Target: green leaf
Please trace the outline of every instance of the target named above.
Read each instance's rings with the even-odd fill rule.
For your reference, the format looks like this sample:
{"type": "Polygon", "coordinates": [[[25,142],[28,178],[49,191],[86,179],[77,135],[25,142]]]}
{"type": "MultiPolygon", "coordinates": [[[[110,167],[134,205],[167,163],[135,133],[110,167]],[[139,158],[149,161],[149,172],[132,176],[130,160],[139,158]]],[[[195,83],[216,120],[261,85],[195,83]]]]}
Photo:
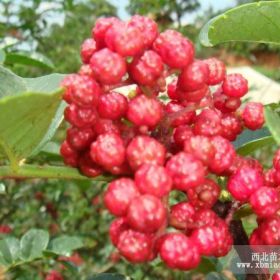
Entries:
{"type": "Polygon", "coordinates": [[[33,259],[39,258],[43,256],[43,252],[47,247],[49,240],[49,235],[47,231],[38,229],[31,229],[21,238],[20,242],[21,258],[26,261],[35,260],[33,259]]]}
{"type": "Polygon", "coordinates": [[[2,49],[0,49],[0,64],[3,64],[5,60],[6,56],[5,51],[2,49]]]}
{"type": "Polygon", "coordinates": [[[129,280],[130,278],[119,274],[105,273],[101,273],[103,274],[99,274],[88,279],[89,280],[129,280]]]}
{"type": "Polygon", "coordinates": [[[81,238],[64,235],[56,238],[51,241],[49,247],[48,251],[51,251],[58,255],[65,255],[65,256],[69,255],[75,250],[80,248],[84,246],[84,245],[81,238]]]}
{"type": "Polygon", "coordinates": [[[17,96],[7,97],[0,100],[0,145],[9,159],[11,163],[17,164],[21,160],[29,156],[32,152],[37,150],[45,144],[53,135],[56,129],[62,120],[61,91],[60,91],[50,95],[46,95],[38,93],[28,93],[17,96]]]}
{"type": "Polygon", "coordinates": [[[212,272],[208,274],[207,274],[205,278],[205,280],[228,280],[227,277],[226,278],[223,274],[216,272],[212,272]]]}
{"type": "Polygon", "coordinates": [[[280,1],[266,1],[264,2],[250,3],[231,9],[209,21],[202,29],[200,33],[200,42],[205,46],[213,46],[222,43],[232,41],[245,41],[252,42],[275,43],[280,44],[280,24],[279,20],[280,16],[280,1]]]}
{"type": "Polygon", "coordinates": [[[195,273],[202,273],[204,274],[209,273],[213,271],[216,271],[216,260],[211,260],[213,259],[203,257],[198,267],[194,270],[192,271],[195,273]]]}
{"type": "Polygon", "coordinates": [[[33,52],[34,53],[24,52],[9,52],[6,54],[6,58],[5,63],[8,64],[19,64],[37,67],[47,69],[53,69],[54,67],[53,63],[48,58],[43,55],[39,53],[33,52]]]}
{"type": "Polygon", "coordinates": [[[279,115],[270,108],[266,106],[265,111],[265,118],[266,124],[272,136],[277,143],[280,144],[280,119],[279,115]]]}
{"type": "Polygon", "coordinates": [[[250,141],[245,144],[241,146],[237,149],[237,153],[243,156],[246,156],[251,154],[257,150],[263,148],[263,147],[275,144],[274,138],[271,136],[267,136],[262,138],[261,138],[251,141],[250,141]]]}
{"type": "Polygon", "coordinates": [[[12,256],[7,243],[6,240],[0,240],[0,264],[4,266],[8,266],[12,264],[13,262],[12,256]]]}

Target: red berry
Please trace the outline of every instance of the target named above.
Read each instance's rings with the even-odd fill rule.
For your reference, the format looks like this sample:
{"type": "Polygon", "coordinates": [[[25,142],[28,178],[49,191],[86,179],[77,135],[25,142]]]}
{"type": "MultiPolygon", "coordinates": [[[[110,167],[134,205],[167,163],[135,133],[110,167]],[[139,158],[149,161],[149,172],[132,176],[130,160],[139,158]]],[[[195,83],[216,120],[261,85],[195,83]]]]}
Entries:
{"type": "Polygon", "coordinates": [[[155,85],[155,84],[157,80],[161,75],[163,71],[164,67],[161,57],[155,52],[151,50],[147,50],[149,51],[146,51],[139,57],[134,58],[134,59],[130,65],[129,72],[131,76],[136,83],[140,85],[151,86],[155,85]]]}
{"type": "Polygon", "coordinates": [[[221,121],[222,128],[221,135],[222,136],[228,140],[231,141],[235,141],[237,137],[242,131],[242,124],[239,118],[233,114],[227,114],[222,116],[221,121]]]}
{"type": "Polygon", "coordinates": [[[69,144],[67,140],[65,140],[61,145],[60,149],[60,153],[63,158],[65,164],[73,167],[77,167],[78,163],[78,154],[76,150],[69,144]]]}
{"type": "Polygon", "coordinates": [[[108,119],[102,119],[100,118],[94,125],[94,131],[95,131],[97,135],[103,134],[110,133],[120,134],[120,131],[118,127],[112,120],[108,119]]]}
{"type": "Polygon", "coordinates": [[[240,107],[241,103],[241,99],[237,97],[230,97],[226,95],[223,93],[221,88],[218,88],[216,92],[213,95],[214,106],[223,113],[230,113],[235,111],[240,107]]]}
{"type": "Polygon", "coordinates": [[[224,80],[226,73],[226,68],[224,63],[220,60],[216,58],[212,57],[213,58],[209,58],[202,61],[207,64],[209,71],[208,79],[207,84],[212,85],[216,85],[220,83],[224,80]]]}
{"type": "Polygon", "coordinates": [[[184,230],[186,230],[188,226],[193,224],[194,220],[195,210],[193,206],[190,203],[186,202],[182,202],[172,206],[170,211],[169,224],[173,227],[177,229],[184,230]]]}
{"type": "Polygon", "coordinates": [[[74,126],[80,128],[91,127],[97,122],[98,116],[97,111],[93,108],[83,108],[78,106],[74,104],[72,104],[65,108],[64,115],[66,121],[67,121],[74,126]]]}
{"type": "Polygon", "coordinates": [[[129,23],[131,26],[135,26],[139,28],[144,36],[142,37],[145,47],[150,47],[156,38],[158,34],[158,28],[156,22],[145,16],[135,15],[133,16],[132,16],[129,23]]]}
{"type": "Polygon", "coordinates": [[[183,152],[181,152],[171,157],[172,158],[166,163],[166,168],[168,172],[171,176],[173,180],[175,190],[176,189],[186,191],[188,188],[196,186],[203,183],[206,174],[205,169],[201,161],[197,159],[194,155],[183,152]]]}
{"type": "Polygon", "coordinates": [[[206,165],[208,165],[210,161],[212,161],[214,156],[215,150],[210,138],[206,136],[201,135],[194,135],[185,140],[184,145],[184,151],[187,153],[193,154],[196,158],[200,160],[206,165]]]}
{"type": "Polygon", "coordinates": [[[264,181],[265,181],[264,185],[271,187],[277,187],[277,181],[276,183],[277,175],[276,176],[277,171],[273,168],[268,170],[264,173],[264,181]]]}
{"type": "Polygon", "coordinates": [[[280,270],[276,271],[274,274],[273,272],[272,279],[273,280],[280,280],[280,270]]]}
{"type": "Polygon", "coordinates": [[[124,257],[129,261],[133,263],[139,263],[147,261],[150,258],[152,245],[152,241],[151,236],[146,234],[134,231],[130,229],[123,231],[120,235],[118,242],[117,247],[120,252],[120,254],[124,257]]]}
{"type": "Polygon", "coordinates": [[[12,232],[12,229],[9,225],[5,224],[1,224],[0,227],[0,234],[8,234],[12,232]]]}
{"type": "Polygon", "coordinates": [[[89,38],[84,41],[81,47],[81,52],[80,52],[83,63],[88,64],[93,53],[97,50],[97,46],[95,40],[91,38],[89,38]]]}
{"type": "Polygon", "coordinates": [[[202,87],[197,90],[191,91],[185,91],[177,90],[177,93],[176,93],[179,97],[181,101],[194,102],[199,102],[210,93],[209,88],[207,85],[203,85],[202,87]]]}
{"type": "Polygon", "coordinates": [[[235,199],[242,201],[248,201],[251,195],[261,187],[263,186],[264,181],[263,174],[259,172],[259,170],[249,167],[245,166],[236,171],[236,173],[232,175],[229,179],[227,187],[229,192],[230,192],[235,199]]]}
{"type": "Polygon", "coordinates": [[[217,111],[210,109],[204,109],[197,117],[195,121],[194,128],[194,133],[198,135],[212,136],[219,135],[221,134],[222,128],[221,122],[221,118],[217,111]]]}
{"type": "Polygon", "coordinates": [[[95,23],[95,25],[92,31],[92,36],[95,40],[96,41],[99,48],[101,48],[105,47],[105,36],[107,32],[114,24],[118,24],[120,21],[118,18],[114,17],[111,17],[107,18],[99,18],[95,23]]]}
{"type": "Polygon", "coordinates": [[[175,127],[187,124],[191,124],[194,121],[196,114],[194,110],[185,110],[185,107],[178,102],[176,101],[170,101],[165,107],[165,111],[168,115],[168,117],[170,121],[172,126],[175,127]]]}
{"type": "Polygon", "coordinates": [[[214,211],[210,209],[201,209],[197,211],[196,212],[194,216],[194,226],[195,228],[199,228],[205,226],[212,226],[218,223],[216,222],[220,219],[214,211]]]}
{"type": "Polygon", "coordinates": [[[78,73],[79,75],[84,76],[90,76],[88,77],[94,78],[93,72],[89,64],[83,64],[80,68],[79,72],[78,73]]]}
{"type": "Polygon", "coordinates": [[[275,153],[273,160],[273,165],[275,169],[280,171],[280,149],[278,149],[275,153]]]}
{"type": "Polygon", "coordinates": [[[236,154],[235,150],[233,146],[229,141],[224,138],[220,136],[216,136],[212,138],[212,144],[214,147],[215,151],[213,159],[209,164],[209,167],[210,171],[216,174],[221,174],[229,169],[234,162],[236,155],[236,154]]]}
{"type": "Polygon", "coordinates": [[[163,225],[166,220],[166,210],[163,205],[160,199],[154,196],[146,194],[135,198],[131,202],[128,209],[127,216],[127,221],[130,226],[135,230],[146,233],[151,233],[155,232],[163,225]]]}
{"type": "Polygon", "coordinates": [[[102,166],[109,169],[115,166],[119,166],[123,164],[125,160],[125,147],[123,141],[121,137],[114,133],[105,133],[107,134],[102,134],[98,136],[96,141],[92,143],[90,150],[90,155],[93,161],[102,166]]]}
{"type": "Polygon", "coordinates": [[[184,146],[184,142],[190,138],[192,135],[193,137],[193,132],[191,127],[186,125],[182,125],[177,127],[176,127],[174,131],[173,136],[175,142],[178,146],[182,147],[184,146]]]}
{"type": "Polygon", "coordinates": [[[135,181],[136,185],[141,193],[145,194],[149,194],[160,198],[166,195],[171,191],[172,185],[172,180],[168,173],[166,171],[164,167],[152,164],[144,164],[136,171],[135,176],[135,181]]]}
{"type": "Polygon", "coordinates": [[[63,276],[57,271],[55,270],[53,270],[49,272],[45,279],[46,280],[64,280],[63,276]]]}
{"type": "Polygon", "coordinates": [[[238,155],[236,155],[233,165],[229,168],[227,174],[225,175],[230,175],[234,173],[238,170],[243,167],[250,167],[260,171],[260,173],[263,173],[263,168],[259,161],[253,158],[249,157],[242,157],[238,155]]]}
{"type": "Polygon", "coordinates": [[[227,74],[225,78],[222,87],[223,91],[227,96],[232,97],[237,97],[239,98],[245,95],[248,91],[248,81],[240,74],[227,74]]]}
{"type": "Polygon", "coordinates": [[[200,255],[197,248],[188,237],[181,233],[168,233],[165,237],[161,245],[160,250],[160,256],[161,258],[167,266],[174,269],[187,270],[197,267],[200,262],[200,255]]]}
{"type": "Polygon", "coordinates": [[[88,152],[86,153],[80,157],[79,162],[79,168],[82,174],[83,174],[88,177],[93,178],[98,176],[102,174],[103,170],[103,169],[94,162],[92,160],[88,152]]]}
{"type": "Polygon", "coordinates": [[[110,183],[104,197],[104,202],[107,208],[113,215],[118,216],[122,216],[126,215],[128,207],[133,199],[140,195],[136,186],[133,180],[128,178],[122,178],[115,180],[110,183]]]}
{"type": "Polygon", "coordinates": [[[248,102],[245,106],[245,107],[242,113],[242,118],[246,127],[252,130],[256,130],[261,128],[263,126],[264,122],[264,108],[262,104],[261,103],[253,102],[248,102]]]}
{"type": "Polygon", "coordinates": [[[139,95],[132,99],[129,103],[128,107],[127,116],[128,120],[138,126],[147,126],[152,128],[158,124],[162,117],[163,111],[161,103],[156,99],[154,98],[150,98],[144,95],[139,95]]]}
{"type": "Polygon", "coordinates": [[[126,222],[125,218],[121,217],[122,218],[118,218],[113,221],[110,226],[109,233],[110,239],[113,245],[116,246],[117,246],[119,239],[121,233],[129,229],[129,228],[126,222]]]}
{"type": "Polygon", "coordinates": [[[213,180],[207,179],[206,179],[204,183],[195,187],[187,189],[187,193],[190,204],[197,208],[212,208],[217,201],[219,197],[221,190],[219,186],[213,180]]]}
{"type": "MultiPolygon", "coordinates": [[[[252,233],[249,239],[249,243],[252,247],[253,246],[263,245],[263,241],[261,240],[260,233],[260,229],[258,228],[256,228],[252,233]]],[[[254,247],[253,249],[255,250],[256,248],[254,247]]]]}
{"type": "Polygon", "coordinates": [[[206,64],[202,61],[197,60],[188,65],[186,68],[184,68],[179,76],[178,81],[178,86],[181,90],[186,91],[195,91],[201,89],[206,83],[208,79],[209,71],[207,64],[206,64]]]}
{"type": "Polygon", "coordinates": [[[127,98],[123,95],[119,93],[115,92],[110,92],[110,93],[102,95],[99,100],[98,107],[98,112],[100,116],[100,117],[109,119],[113,120],[117,120],[124,116],[125,116],[127,109],[128,105],[127,98]]]}
{"type": "Polygon", "coordinates": [[[125,75],[126,71],[126,65],[125,61],[119,54],[115,53],[110,50],[106,48],[99,51],[95,52],[91,58],[90,63],[93,72],[96,79],[102,83],[107,85],[114,84],[121,82],[123,76],[125,75]]]}
{"type": "Polygon", "coordinates": [[[262,222],[259,228],[260,232],[260,237],[263,241],[265,245],[280,245],[280,217],[270,217],[268,218],[262,222]]]}
{"type": "Polygon", "coordinates": [[[250,198],[250,203],[254,212],[260,217],[269,217],[275,214],[280,207],[280,205],[279,194],[277,190],[272,188],[266,187],[261,187],[252,194],[250,198]]]}
{"type": "Polygon", "coordinates": [[[72,127],[67,130],[67,136],[66,138],[69,144],[76,150],[83,150],[89,147],[95,136],[94,132],[92,128],[82,128],[72,127]]]}
{"type": "Polygon", "coordinates": [[[160,55],[165,63],[172,68],[181,68],[185,67],[192,62],[194,55],[194,48],[191,42],[187,39],[182,36],[179,32],[172,30],[167,30],[160,34],[154,42],[153,47],[156,52],[160,55]]]}
{"type": "Polygon", "coordinates": [[[173,81],[168,84],[167,89],[167,93],[170,99],[176,100],[180,99],[180,95],[178,90],[177,89],[177,83],[178,79],[176,78],[174,79],[173,80],[173,81]]]}
{"type": "Polygon", "coordinates": [[[166,151],[164,146],[156,140],[150,137],[146,136],[136,136],[130,143],[127,148],[126,155],[127,155],[127,159],[132,169],[135,170],[139,168],[143,163],[154,164],[163,165],[165,161],[166,151]]]}

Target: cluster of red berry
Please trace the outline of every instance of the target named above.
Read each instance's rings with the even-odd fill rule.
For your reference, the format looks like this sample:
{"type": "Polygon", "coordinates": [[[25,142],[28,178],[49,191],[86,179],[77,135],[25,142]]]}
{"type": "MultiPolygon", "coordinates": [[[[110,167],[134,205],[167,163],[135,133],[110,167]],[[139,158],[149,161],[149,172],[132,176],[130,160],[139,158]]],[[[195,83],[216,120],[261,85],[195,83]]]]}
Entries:
{"type": "MultiPolygon", "coordinates": [[[[211,209],[218,200],[221,188],[214,180],[219,176],[228,176],[228,190],[235,199],[242,202],[250,202],[254,211],[263,218],[261,239],[270,244],[280,243],[280,217],[267,218],[279,209],[278,193],[274,187],[279,183],[272,181],[280,165],[275,158],[275,167],[265,178],[262,166],[254,159],[237,156],[232,143],[245,127],[252,130],[260,129],[264,123],[263,108],[261,103],[249,102],[241,109],[241,99],[248,91],[247,81],[241,74],[227,74],[224,63],[216,58],[198,60],[194,58],[195,51],[192,42],[176,31],[170,29],[159,34],[156,22],[148,18],[135,15],[127,23],[115,18],[102,18],[97,21],[92,31],[92,38],[85,40],[81,48],[82,66],[78,74],[69,75],[62,83],[65,88],[64,99],[69,105],[65,111],[65,119],[73,126],[67,130],[67,136],[61,147],[61,153],[66,164],[78,168],[85,176],[92,177],[105,173],[121,176],[109,184],[104,197],[105,204],[109,211],[118,218],[110,226],[110,235],[112,242],[118,249],[121,255],[131,262],[143,262],[152,260],[159,254],[162,260],[170,267],[184,270],[194,268],[199,264],[201,256],[223,256],[227,254],[233,242],[227,223],[211,209]],[[173,189],[186,193],[186,200],[170,207],[168,196],[173,189]],[[137,85],[126,95],[113,90],[126,85],[137,85]],[[273,231],[273,227],[277,229],[273,237],[265,232],[273,231]],[[165,232],[168,227],[178,231],[165,232]],[[168,83],[170,75],[176,77],[168,83]]],[[[259,230],[252,235],[259,237],[259,230]]]]}

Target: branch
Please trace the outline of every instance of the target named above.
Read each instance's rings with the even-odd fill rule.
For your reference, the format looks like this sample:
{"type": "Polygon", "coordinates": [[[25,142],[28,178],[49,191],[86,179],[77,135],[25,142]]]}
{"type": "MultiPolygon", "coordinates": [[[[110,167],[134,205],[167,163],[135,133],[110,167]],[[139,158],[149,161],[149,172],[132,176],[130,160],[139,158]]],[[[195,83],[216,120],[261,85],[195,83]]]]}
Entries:
{"type": "MultiPolygon", "coordinates": [[[[61,166],[49,166],[45,165],[43,166],[31,165],[25,164],[27,165],[20,165],[16,170],[8,166],[0,166],[0,179],[16,179],[39,178],[48,178],[46,179],[52,178],[59,179],[74,180],[72,179],[79,180],[89,180],[90,178],[81,175],[77,169],[61,166]]],[[[95,181],[110,181],[114,178],[111,176],[99,176],[92,179],[95,181]]]]}

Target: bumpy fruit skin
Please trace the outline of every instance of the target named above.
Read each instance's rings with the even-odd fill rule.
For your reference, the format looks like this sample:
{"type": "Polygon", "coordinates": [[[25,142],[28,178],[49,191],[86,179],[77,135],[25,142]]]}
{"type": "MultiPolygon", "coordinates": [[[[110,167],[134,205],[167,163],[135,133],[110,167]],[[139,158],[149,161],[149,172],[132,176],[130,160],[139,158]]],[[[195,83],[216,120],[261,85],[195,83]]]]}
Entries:
{"type": "Polygon", "coordinates": [[[221,191],[220,187],[213,180],[207,179],[206,179],[204,183],[195,187],[187,189],[187,193],[190,204],[197,208],[210,208],[214,206],[218,199],[221,191]]]}
{"type": "Polygon", "coordinates": [[[195,209],[190,203],[186,202],[182,202],[172,206],[170,211],[169,224],[173,227],[177,229],[184,230],[186,230],[189,225],[191,225],[194,221],[195,209]]]}
{"type": "Polygon", "coordinates": [[[91,127],[97,122],[98,116],[96,111],[95,108],[83,108],[78,106],[74,104],[71,104],[65,109],[64,114],[65,120],[67,121],[74,126],[80,128],[91,127]]]}
{"type": "Polygon", "coordinates": [[[168,115],[168,117],[172,126],[175,127],[187,124],[191,124],[194,121],[196,114],[194,110],[188,110],[185,112],[182,111],[186,108],[183,105],[177,101],[170,101],[165,107],[165,111],[168,115]]]}
{"type": "Polygon", "coordinates": [[[137,170],[143,163],[154,164],[163,165],[165,161],[166,151],[164,146],[156,140],[155,139],[148,136],[137,136],[130,142],[127,148],[126,153],[127,159],[130,165],[133,170],[137,170]]]}
{"type": "Polygon", "coordinates": [[[245,107],[242,113],[242,118],[245,126],[250,129],[252,130],[256,130],[261,128],[263,126],[264,122],[264,108],[262,104],[257,102],[248,102],[245,106],[245,107]]]}
{"type": "Polygon", "coordinates": [[[252,247],[253,246],[254,251],[256,249],[258,248],[254,247],[255,246],[262,245],[263,243],[262,239],[261,241],[260,233],[260,229],[258,228],[256,228],[252,233],[249,239],[249,243],[252,247]]]}
{"type": "Polygon", "coordinates": [[[120,21],[118,18],[114,17],[110,17],[108,18],[99,18],[95,23],[95,25],[93,29],[92,30],[92,36],[95,40],[99,48],[104,48],[105,46],[105,35],[112,25],[120,23],[120,21]]]}
{"type": "Polygon", "coordinates": [[[262,244],[269,245],[280,245],[280,230],[279,232],[280,224],[280,217],[276,216],[275,217],[271,217],[266,219],[260,224],[259,229],[260,230],[259,232],[261,240],[263,240],[264,243],[262,244]]]}
{"type": "Polygon", "coordinates": [[[92,178],[96,177],[100,175],[104,172],[103,168],[98,165],[94,162],[92,160],[89,153],[87,152],[80,157],[79,160],[78,164],[80,172],[86,176],[92,178]]]}
{"type": "Polygon", "coordinates": [[[91,38],[89,38],[85,40],[81,46],[81,50],[80,52],[83,63],[88,64],[93,53],[97,50],[97,46],[95,40],[91,38]]]}
{"type": "Polygon", "coordinates": [[[57,271],[55,270],[53,270],[49,272],[45,279],[46,280],[64,280],[63,276],[57,271]]]}
{"type": "Polygon", "coordinates": [[[237,137],[242,131],[242,124],[239,118],[233,114],[226,114],[222,116],[221,121],[222,129],[221,136],[222,136],[230,141],[235,141],[237,137]]]}
{"type": "Polygon", "coordinates": [[[264,172],[264,181],[265,183],[263,184],[269,187],[277,187],[276,176],[277,171],[273,168],[272,169],[268,169],[268,170],[264,172]]]}
{"type": "Polygon", "coordinates": [[[137,197],[131,201],[127,213],[127,221],[131,228],[138,231],[146,233],[154,233],[165,223],[166,219],[166,210],[163,205],[160,199],[154,196],[150,195],[143,195],[137,197]]]}
{"type": "Polygon", "coordinates": [[[177,127],[176,128],[173,133],[173,138],[177,146],[182,147],[184,146],[184,142],[190,138],[192,135],[193,137],[193,132],[191,127],[186,125],[182,125],[177,127]]]}
{"type": "Polygon", "coordinates": [[[99,118],[94,125],[94,130],[98,136],[99,135],[109,133],[114,133],[119,135],[120,133],[120,131],[118,125],[111,120],[109,119],[99,118]]]}
{"type": "Polygon", "coordinates": [[[272,188],[266,187],[261,187],[252,194],[250,198],[250,203],[254,212],[260,217],[268,217],[274,215],[276,212],[280,207],[280,205],[279,194],[277,190],[272,188]]]}
{"type": "Polygon", "coordinates": [[[132,99],[129,103],[128,107],[127,116],[128,120],[138,126],[145,126],[153,128],[154,127],[158,124],[162,117],[163,113],[163,109],[161,104],[157,99],[148,97],[144,95],[139,95],[132,99]]]}
{"type": "Polygon", "coordinates": [[[168,173],[167,172],[164,167],[152,164],[144,164],[136,171],[135,176],[135,182],[137,187],[142,194],[149,194],[160,198],[166,195],[171,191],[172,185],[172,180],[168,173]]]}
{"type": "Polygon", "coordinates": [[[163,71],[164,67],[161,57],[155,52],[151,50],[147,50],[149,51],[146,51],[139,57],[134,58],[130,66],[129,67],[129,72],[131,76],[138,84],[148,86],[153,86],[161,75],[163,71]]]}
{"type": "Polygon", "coordinates": [[[188,237],[181,233],[168,233],[165,237],[160,247],[160,256],[161,258],[167,266],[173,269],[188,270],[197,267],[200,261],[200,255],[197,248],[188,237]]]}
{"type": "Polygon", "coordinates": [[[245,95],[248,91],[248,81],[240,74],[228,74],[225,78],[222,87],[223,91],[227,96],[232,97],[237,97],[239,98],[245,95]]]}
{"type": "Polygon", "coordinates": [[[229,179],[227,186],[228,190],[232,195],[234,198],[243,202],[248,201],[248,200],[253,193],[263,186],[264,182],[263,174],[260,173],[259,170],[249,167],[245,166],[236,171],[236,173],[232,175],[229,179]]]}
{"type": "Polygon", "coordinates": [[[183,68],[187,66],[187,65],[191,63],[194,57],[194,48],[191,42],[187,39],[182,36],[179,32],[172,30],[166,30],[157,37],[153,44],[153,48],[162,58],[165,63],[172,68],[183,68]]]}
{"type": "Polygon", "coordinates": [[[90,60],[90,65],[94,74],[95,78],[103,84],[110,85],[119,83],[122,79],[126,72],[126,65],[125,61],[119,54],[115,53],[110,50],[106,48],[103,49],[94,53],[90,60]]]}
{"type": "Polygon", "coordinates": [[[83,107],[87,107],[89,108],[93,106],[97,106],[98,102],[98,99],[101,93],[101,91],[100,87],[96,81],[90,77],[88,76],[82,76],[77,74],[73,74],[67,77],[66,77],[64,81],[62,81],[61,85],[65,88],[64,99],[68,102],[72,102],[79,106],[83,107]]]}
{"type": "Polygon", "coordinates": [[[119,166],[123,164],[125,160],[125,147],[122,138],[118,135],[114,133],[105,133],[107,134],[102,134],[97,137],[96,141],[91,144],[90,151],[90,155],[93,161],[102,166],[109,169],[115,166],[119,166]]]}
{"type": "Polygon", "coordinates": [[[202,61],[207,64],[209,71],[207,84],[210,85],[216,85],[220,83],[224,80],[226,73],[226,68],[224,63],[220,60],[214,57],[211,58],[209,58],[202,61]]]}
{"type": "Polygon", "coordinates": [[[138,27],[134,25],[129,22],[125,23],[126,22],[120,22],[112,26],[106,33],[105,38],[106,44],[108,48],[124,57],[130,56],[134,56],[142,52],[144,48],[143,35],[138,27]]]}
{"type": "Polygon", "coordinates": [[[166,168],[168,172],[171,176],[173,180],[173,188],[176,189],[186,191],[188,188],[196,186],[203,183],[206,173],[203,165],[201,161],[191,154],[185,153],[186,152],[181,152],[171,157],[172,158],[166,163],[166,168]]]}
{"type": "Polygon", "coordinates": [[[272,276],[272,280],[280,280],[280,270],[279,270],[275,272],[272,276]]]}
{"type": "Polygon", "coordinates": [[[135,15],[131,17],[130,21],[130,25],[138,27],[144,35],[142,39],[143,39],[144,45],[146,48],[151,47],[152,44],[156,38],[158,34],[158,28],[156,22],[151,19],[150,18],[138,15],[135,15]]]}
{"type": "Polygon", "coordinates": [[[118,242],[117,247],[121,255],[127,259],[129,261],[133,263],[139,263],[144,262],[149,260],[151,254],[152,242],[152,241],[151,237],[152,236],[129,229],[124,231],[120,234],[118,242]]]}
{"type": "Polygon", "coordinates": [[[98,104],[98,112],[101,118],[109,119],[113,120],[117,120],[125,116],[126,112],[127,112],[128,104],[127,98],[123,95],[119,93],[115,92],[110,92],[110,93],[100,96],[98,104]]]}
{"type": "Polygon", "coordinates": [[[219,219],[219,218],[215,212],[213,210],[209,209],[199,209],[195,212],[194,219],[194,223],[193,227],[195,228],[199,228],[205,226],[212,226],[216,224],[219,219]]]}
{"type": "Polygon", "coordinates": [[[60,149],[60,153],[63,158],[65,164],[73,167],[77,167],[78,163],[78,160],[79,156],[76,150],[71,146],[67,140],[65,140],[61,145],[60,149]]]}
{"type": "Polygon", "coordinates": [[[118,245],[119,238],[121,233],[129,229],[129,228],[126,222],[125,218],[121,217],[116,219],[111,223],[110,227],[109,232],[110,239],[113,245],[116,246],[118,245]]]}
{"type": "Polygon", "coordinates": [[[197,60],[188,65],[186,68],[184,68],[179,76],[178,81],[178,86],[181,90],[186,91],[195,91],[200,89],[205,85],[208,80],[209,73],[209,69],[207,65],[202,61],[197,60]]]}
{"type": "Polygon", "coordinates": [[[234,162],[236,155],[235,149],[234,148],[232,144],[226,139],[220,136],[216,136],[212,138],[212,144],[214,147],[215,151],[214,156],[212,161],[210,161],[209,166],[210,171],[216,174],[221,174],[229,169],[234,162]]]}
{"type": "MultiPolygon", "coordinates": [[[[237,155],[236,156],[233,165],[229,168],[227,174],[228,176],[233,174],[238,170],[243,167],[249,167],[253,168],[257,170],[261,173],[263,173],[263,168],[259,161],[253,158],[249,157],[244,157],[237,155]]],[[[267,186],[269,186],[268,184],[267,186]]]]}
{"type": "Polygon", "coordinates": [[[215,151],[213,144],[212,146],[211,138],[210,138],[206,136],[194,135],[185,140],[184,145],[184,151],[187,153],[193,154],[196,158],[200,160],[206,165],[208,165],[210,161],[212,161],[215,151]]]}
{"type": "Polygon", "coordinates": [[[69,144],[76,150],[80,151],[86,149],[91,143],[94,140],[95,134],[92,128],[80,128],[72,127],[67,130],[67,136],[66,138],[69,144]]]}
{"type": "Polygon", "coordinates": [[[221,87],[216,90],[216,91],[213,95],[214,106],[223,113],[229,113],[234,112],[240,107],[241,103],[241,99],[236,97],[230,97],[224,94],[221,87]]]}
{"type": "Polygon", "coordinates": [[[276,170],[280,171],[280,149],[278,149],[275,154],[273,158],[273,166],[275,169],[276,170]]]}
{"type": "Polygon", "coordinates": [[[113,215],[118,216],[122,216],[126,215],[127,211],[128,208],[132,200],[140,195],[138,190],[133,180],[128,178],[121,178],[116,180],[115,180],[110,183],[104,197],[104,202],[107,208],[113,215]]]}
{"type": "Polygon", "coordinates": [[[180,101],[185,102],[193,102],[197,103],[203,100],[203,98],[206,98],[209,93],[210,93],[209,88],[207,85],[203,85],[202,87],[196,90],[192,91],[182,91],[178,89],[177,88],[176,94],[180,96],[179,97],[180,101]]]}
{"type": "Polygon", "coordinates": [[[174,100],[178,100],[180,99],[180,95],[178,91],[177,90],[177,83],[178,79],[176,78],[174,78],[172,82],[170,82],[167,86],[167,93],[170,99],[174,100]]]}
{"type": "Polygon", "coordinates": [[[221,122],[221,118],[217,111],[210,109],[205,109],[198,115],[195,121],[194,128],[194,133],[198,135],[213,136],[220,135],[222,130],[221,122]]]}

